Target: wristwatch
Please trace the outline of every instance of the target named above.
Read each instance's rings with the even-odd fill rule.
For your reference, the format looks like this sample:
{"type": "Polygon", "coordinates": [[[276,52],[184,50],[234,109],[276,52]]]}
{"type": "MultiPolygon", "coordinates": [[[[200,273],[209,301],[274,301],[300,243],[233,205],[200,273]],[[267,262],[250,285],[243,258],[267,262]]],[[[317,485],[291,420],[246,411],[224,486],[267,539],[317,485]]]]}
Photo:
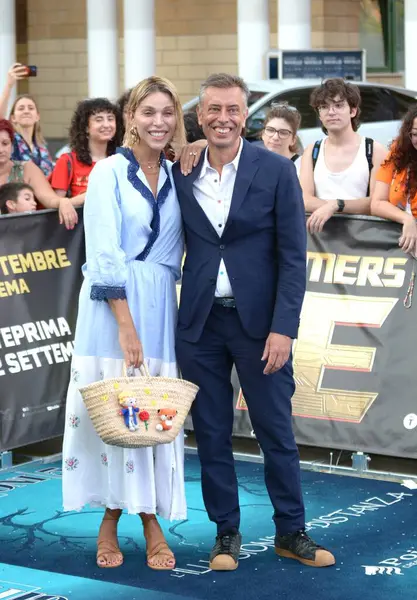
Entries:
{"type": "Polygon", "coordinates": [[[337,209],[337,213],[342,213],[344,211],[345,205],[345,201],[341,199],[337,199],[337,204],[338,208],[337,209]]]}

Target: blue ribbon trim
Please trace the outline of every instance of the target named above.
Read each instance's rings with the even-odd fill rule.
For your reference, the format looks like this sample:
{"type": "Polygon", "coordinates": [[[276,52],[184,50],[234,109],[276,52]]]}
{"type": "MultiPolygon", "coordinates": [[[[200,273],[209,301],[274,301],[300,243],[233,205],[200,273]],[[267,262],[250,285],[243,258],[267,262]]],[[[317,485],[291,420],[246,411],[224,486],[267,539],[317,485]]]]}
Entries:
{"type": "Polygon", "coordinates": [[[107,301],[110,299],[118,299],[122,300],[126,299],[126,291],[124,287],[116,287],[108,286],[92,285],[90,295],[91,300],[103,301],[107,301]]]}
{"type": "Polygon", "coordinates": [[[128,180],[132,185],[150,204],[153,211],[153,215],[151,223],[151,233],[148,241],[144,249],[136,258],[136,260],[145,261],[148,256],[160,233],[160,209],[167,197],[172,187],[165,159],[163,155],[160,156],[160,165],[166,171],[167,178],[157,196],[156,200],[147,186],[137,177],[137,172],[140,166],[133,152],[130,148],[122,147],[117,149],[117,153],[123,154],[129,162],[128,169],[128,180]]]}

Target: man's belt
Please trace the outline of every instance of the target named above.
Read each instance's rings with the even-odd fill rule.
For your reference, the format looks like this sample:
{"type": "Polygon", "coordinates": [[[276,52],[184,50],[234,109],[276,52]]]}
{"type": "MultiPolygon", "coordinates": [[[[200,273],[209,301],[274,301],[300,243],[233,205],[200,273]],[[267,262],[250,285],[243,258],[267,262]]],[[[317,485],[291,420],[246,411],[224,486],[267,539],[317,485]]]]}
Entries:
{"type": "Polygon", "coordinates": [[[236,308],[236,305],[235,298],[231,297],[215,297],[214,300],[214,304],[216,304],[222,306],[226,308],[236,308]]]}

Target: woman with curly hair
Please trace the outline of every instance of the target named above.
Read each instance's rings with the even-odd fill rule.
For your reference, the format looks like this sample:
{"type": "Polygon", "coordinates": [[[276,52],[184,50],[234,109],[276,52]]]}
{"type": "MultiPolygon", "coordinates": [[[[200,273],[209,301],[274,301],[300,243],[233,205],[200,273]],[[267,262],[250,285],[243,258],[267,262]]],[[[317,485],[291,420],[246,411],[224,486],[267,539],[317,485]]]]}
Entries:
{"type": "Polygon", "coordinates": [[[117,146],[121,145],[122,120],[118,108],[106,98],[94,98],[79,102],[73,115],[69,133],[71,152],[63,154],[59,157],[52,175],[51,184],[58,195],[62,197],[70,197],[86,193],[89,176],[93,168],[98,161],[115,154],[117,146]]]}
{"type": "Polygon", "coordinates": [[[417,105],[414,105],[405,116],[398,136],[391,146],[391,151],[377,173],[375,186],[371,201],[371,214],[380,217],[397,222],[403,225],[402,232],[399,242],[400,247],[407,253],[417,255],[417,227],[415,219],[417,218],[417,105]]]}
{"type": "Polygon", "coordinates": [[[117,99],[116,104],[122,116],[123,123],[122,132],[122,140],[124,136],[127,124],[128,116],[127,108],[132,88],[129,88],[117,99]]]}

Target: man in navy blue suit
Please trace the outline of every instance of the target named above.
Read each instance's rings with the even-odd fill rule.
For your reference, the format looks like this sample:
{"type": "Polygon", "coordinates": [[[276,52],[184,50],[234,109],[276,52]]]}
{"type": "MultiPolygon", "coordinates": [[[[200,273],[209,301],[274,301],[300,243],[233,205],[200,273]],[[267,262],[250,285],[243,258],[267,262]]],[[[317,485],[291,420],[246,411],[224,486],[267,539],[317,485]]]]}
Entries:
{"type": "Polygon", "coordinates": [[[177,164],[173,171],[184,223],[187,253],[184,265],[176,344],[178,361],[184,378],[197,384],[200,389],[192,408],[192,415],[202,472],[202,491],[209,518],[218,525],[216,541],[210,556],[210,567],[215,570],[232,570],[237,567],[241,543],[238,489],[232,449],[233,393],[231,382],[232,365],[236,367],[255,433],[264,454],[266,486],[273,505],[276,531],[275,550],[279,555],[296,559],[310,566],[329,566],[335,563],[333,555],[313,541],[305,532],[305,517],[300,482],[299,456],[292,429],[291,399],[295,389],[291,356],[292,340],[296,338],[306,282],[306,232],[303,200],[295,168],[289,160],[244,141],[241,136],[247,115],[248,88],[241,78],[225,74],[217,74],[209,77],[201,87],[198,118],[209,144],[192,173],[185,176],[177,164]]]}

